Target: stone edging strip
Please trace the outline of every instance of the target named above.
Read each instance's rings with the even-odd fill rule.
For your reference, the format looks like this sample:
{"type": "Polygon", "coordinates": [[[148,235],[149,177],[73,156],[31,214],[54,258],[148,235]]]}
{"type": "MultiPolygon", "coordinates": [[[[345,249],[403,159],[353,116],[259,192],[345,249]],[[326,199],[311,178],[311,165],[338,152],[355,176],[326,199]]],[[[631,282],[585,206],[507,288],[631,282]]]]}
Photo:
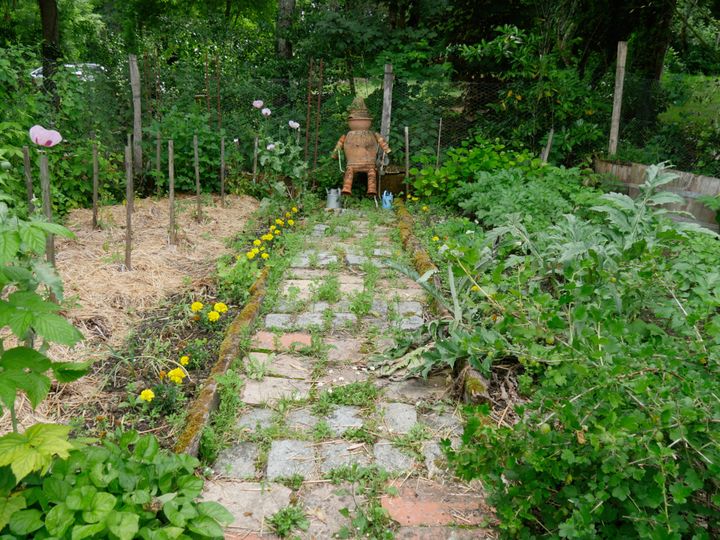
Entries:
{"type": "Polygon", "coordinates": [[[215,376],[225,374],[233,361],[237,357],[244,332],[251,327],[259,314],[266,291],[266,285],[269,273],[269,267],[265,266],[260,274],[249,290],[250,294],[249,301],[228,327],[218,353],[218,358],[198,395],[190,407],[185,429],[180,435],[174,449],[176,453],[186,453],[196,456],[198,452],[202,431],[209,419],[212,412],[218,406],[218,384],[215,376]]]}
{"type": "MultiPolygon", "coordinates": [[[[430,271],[436,272],[432,277],[433,284],[438,291],[442,291],[442,284],[438,274],[438,269],[421,243],[413,233],[414,223],[413,217],[407,209],[403,201],[398,198],[396,203],[398,222],[398,227],[403,247],[407,252],[411,254],[414,267],[417,272],[421,276],[430,271]]],[[[442,318],[450,313],[435,298],[431,298],[430,301],[433,308],[442,318]]]]}

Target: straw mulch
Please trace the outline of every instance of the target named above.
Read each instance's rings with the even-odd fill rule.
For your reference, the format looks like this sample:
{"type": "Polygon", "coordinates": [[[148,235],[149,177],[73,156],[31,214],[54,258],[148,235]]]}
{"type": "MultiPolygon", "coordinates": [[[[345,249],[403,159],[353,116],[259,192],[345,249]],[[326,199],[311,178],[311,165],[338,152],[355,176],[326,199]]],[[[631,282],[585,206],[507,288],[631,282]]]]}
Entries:
{"type": "MultiPolygon", "coordinates": [[[[153,307],[165,296],[179,291],[205,288],[213,271],[216,259],[227,251],[225,240],[242,231],[248,217],[257,207],[257,200],[244,196],[228,196],[226,206],[222,208],[217,199],[203,210],[203,219],[198,223],[194,218],[195,198],[176,198],[177,244],[170,246],[168,232],[169,212],[167,199],[135,200],[133,217],[132,270],[127,272],[124,266],[126,209],[124,205],[102,207],[99,217],[100,228],[93,230],[91,225],[92,211],[88,209],[75,210],[67,217],[66,226],[76,234],[74,239],[56,239],[57,267],[65,286],[65,316],[83,332],[87,340],[72,348],[53,345],[47,354],[56,361],[103,360],[111,350],[120,347],[143,312],[153,307]]],[[[92,372],[75,383],[54,387],[50,396],[34,412],[24,397],[19,398],[16,405],[21,426],[26,427],[36,422],[51,421],[63,422],[81,414],[83,406],[102,400],[102,374],[92,372]]],[[[10,417],[6,414],[0,418],[0,435],[10,430],[10,417]]]]}

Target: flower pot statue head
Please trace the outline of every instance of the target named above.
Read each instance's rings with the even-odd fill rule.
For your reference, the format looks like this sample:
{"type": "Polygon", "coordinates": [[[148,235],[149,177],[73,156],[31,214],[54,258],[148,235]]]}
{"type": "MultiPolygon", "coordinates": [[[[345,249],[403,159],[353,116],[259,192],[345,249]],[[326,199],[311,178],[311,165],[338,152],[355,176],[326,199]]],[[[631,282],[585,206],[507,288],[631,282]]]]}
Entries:
{"type": "Polygon", "coordinates": [[[333,152],[334,158],[342,148],[346,158],[346,167],[342,191],[343,195],[350,195],[354,174],[358,172],[367,172],[368,182],[367,195],[377,195],[377,179],[376,158],[379,147],[387,154],[391,151],[383,137],[379,134],[371,131],[372,120],[362,97],[356,97],[351,106],[348,121],[350,131],[340,137],[333,152]]]}

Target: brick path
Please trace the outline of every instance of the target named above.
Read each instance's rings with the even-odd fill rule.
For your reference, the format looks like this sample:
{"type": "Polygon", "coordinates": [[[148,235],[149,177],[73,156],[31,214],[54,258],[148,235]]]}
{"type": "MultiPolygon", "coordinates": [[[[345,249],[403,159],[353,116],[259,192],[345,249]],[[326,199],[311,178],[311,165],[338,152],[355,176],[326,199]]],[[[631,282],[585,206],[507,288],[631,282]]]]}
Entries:
{"type": "Polygon", "coordinates": [[[274,538],[267,518],[291,504],[302,507],[310,523],[306,531],[296,530],[290,536],[311,539],[332,538],[343,526],[353,528],[340,511],[346,508],[352,516],[367,510],[370,504],[381,505],[392,519],[388,526],[399,539],[447,539],[492,538],[491,532],[481,528],[491,514],[484,504],[479,486],[470,487],[454,481],[445,467],[439,441],[446,438],[456,443],[462,431],[461,418],[447,393],[448,383],[444,377],[396,382],[375,377],[368,358],[393,343],[393,338],[418,328],[428,316],[423,291],[416,283],[387,267],[387,261],[405,257],[393,235],[392,214],[381,212],[327,216],[326,222],[309,229],[305,249],[293,259],[279,297],[263,317],[264,327],[253,336],[252,351],[245,360],[247,378],[242,397],[246,406],[238,419],[236,443],[222,451],[214,467],[216,476],[206,484],[205,499],[223,503],[237,517],[226,537],[235,539],[274,538]],[[362,493],[362,481],[329,481],[330,472],[351,467],[376,467],[389,473],[386,488],[367,499],[362,493]]]}

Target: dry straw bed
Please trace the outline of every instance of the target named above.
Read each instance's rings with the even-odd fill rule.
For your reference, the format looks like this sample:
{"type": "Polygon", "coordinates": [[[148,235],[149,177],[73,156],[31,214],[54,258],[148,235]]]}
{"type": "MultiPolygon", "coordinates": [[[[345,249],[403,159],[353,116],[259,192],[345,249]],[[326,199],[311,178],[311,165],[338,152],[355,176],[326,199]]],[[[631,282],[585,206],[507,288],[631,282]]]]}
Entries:
{"type": "MultiPolygon", "coordinates": [[[[134,201],[132,271],[124,270],[125,220],[126,207],[122,205],[102,207],[99,216],[100,228],[92,229],[92,211],[88,209],[74,210],[66,219],[66,226],[76,234],[75,239],[56,239],[57,267],[65,285],[65,316],[83,332],[87,340],[72,348],[54,345],[48,353],[52,359],[62,361],[81,361],[93,359],[99,367],[111,350],[121,347],[133,326],[145,312],[157,305],[164,297],[183,290],[205,289],[217,258],[227,252],[224,240],[242,231],[249,216],[257,207],[257,201],[250,197],[227,196],[225,208],[216,200],[206,204],[202,221],[198,222],[194,218],[195,198],[176,198],[177,245],[170,245],[168,233],[169,211],[167,199],[146,199],[134,201]]],[[[82,414],[82,409],[100,403],[103,399],[103,375],[94,371],[75,383],[54,387],[50,396],[36,411],[32,411],[27,400],[21,396],[17,404],[20,424],[24,427],[40,421],[67,421],[82,414]]],[[[0,434],[11,430],[8,414],[0,418],[0,434]]]]}

